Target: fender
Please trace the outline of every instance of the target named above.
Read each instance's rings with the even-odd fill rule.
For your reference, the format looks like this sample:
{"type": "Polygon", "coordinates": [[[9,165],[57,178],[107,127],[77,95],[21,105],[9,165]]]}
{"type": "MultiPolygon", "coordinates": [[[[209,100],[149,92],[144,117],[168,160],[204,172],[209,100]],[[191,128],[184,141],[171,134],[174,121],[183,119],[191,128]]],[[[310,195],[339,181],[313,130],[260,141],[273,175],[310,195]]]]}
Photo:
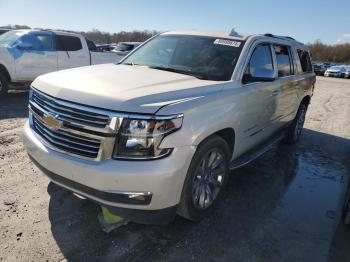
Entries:
{"type": "Polygon", "coordinates": [[[16,78],[15,61],[13,57],[7,49],[8,48],[2,47],[0,47],[0,71],[7,77],[9,82],[17,81],[16,80],[16,78]]]}
{"type": "Polygon", "coordinates": [[[180,130],[164,138],[161,147],[166,148],[186,146],[197,146],[208,137],[216,133],[227,129],[232,130],[235,135],[240,129],[240,120],[243,115],[242,108],[244,108],[244,99],[240,99],[240,94],[238,94],[232,89],[227,89],[216,93],[208,95],[204,97],[183,103],[179,104],[166,106],[159,111],[159,114],[168,114],[176,112],[184,114],[183,124],[180,130]],[[235,100],[233,100],[233,96],[237,96],[235,100]],[[234,122],[237,126],[233,126],[234,122]]]}

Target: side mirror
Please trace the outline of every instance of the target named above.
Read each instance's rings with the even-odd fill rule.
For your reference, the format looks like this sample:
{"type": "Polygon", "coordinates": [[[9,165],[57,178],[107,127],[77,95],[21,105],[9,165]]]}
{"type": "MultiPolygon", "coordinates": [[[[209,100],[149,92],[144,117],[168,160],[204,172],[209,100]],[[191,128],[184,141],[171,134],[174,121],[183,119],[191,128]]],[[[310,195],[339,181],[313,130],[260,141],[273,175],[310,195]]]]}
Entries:
{"type": "Polygon", "coordinates": [[[33,45],[29,43],[25,42],[25,43],[23,42],[17,45],[17,49],[22,50],[33,50],[33,45]]]}
{"type": "Polygon", "coordinates": [[[242,82],[245,84],[247,83],[256,82],[273,82],[275,79],[275,74],[274,70],[270,69],[262,68],[256,68],[253,73],[245,73],[243,76],[242,82]]]}

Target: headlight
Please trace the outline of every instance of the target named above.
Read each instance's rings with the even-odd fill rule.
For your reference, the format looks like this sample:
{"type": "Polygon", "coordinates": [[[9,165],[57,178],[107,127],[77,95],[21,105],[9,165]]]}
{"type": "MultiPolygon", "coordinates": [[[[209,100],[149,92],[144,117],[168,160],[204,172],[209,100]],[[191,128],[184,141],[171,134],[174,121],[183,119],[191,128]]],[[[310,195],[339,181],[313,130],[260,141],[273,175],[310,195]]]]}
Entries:
{"type": "Polygon", "coordinates": [[[125,159],[153,159],[165,156],[171,153],[172,148],[158,148],[164,137],[181,128],[183,119],[183,115],[182,115],[166,116],[162,116],[149,119],[135,118],[124,118],[122,122],[116,142],[113,155],[114,158],[125,159]]]}

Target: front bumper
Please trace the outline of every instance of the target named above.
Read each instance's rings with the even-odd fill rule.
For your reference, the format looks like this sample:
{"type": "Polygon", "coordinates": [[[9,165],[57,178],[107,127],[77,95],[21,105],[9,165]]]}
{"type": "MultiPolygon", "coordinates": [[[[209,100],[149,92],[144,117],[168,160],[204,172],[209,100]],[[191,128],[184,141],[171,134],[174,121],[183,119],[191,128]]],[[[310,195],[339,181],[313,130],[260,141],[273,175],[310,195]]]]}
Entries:
{"type": "Polygon", "coordinates": [[[125,210],[134,210],[139,215],[140,211],[146,211],[150,214],[155,213],[174,208],[179,203],[183,185],[191,159],[195,151],[195,147],[190,146],[175,148],[170,156],[165,158],[151,161],[124,161],[111,159],[98,162],[86,160],[64,154],[53,150],[47,147],[38,135],[30,128],[27,122],[24,128],[24,143],[30,156],[35,164],[54,182],[68,189],[105,206],[113,213],[125,217],[125,210]]]}
{"type": "Polygon", "coordinates": [[[325,72],[324,76],[325,74],[325,76],[334,77],[340,77],[341,75],[341,73],[335,72],[325,72]]]}

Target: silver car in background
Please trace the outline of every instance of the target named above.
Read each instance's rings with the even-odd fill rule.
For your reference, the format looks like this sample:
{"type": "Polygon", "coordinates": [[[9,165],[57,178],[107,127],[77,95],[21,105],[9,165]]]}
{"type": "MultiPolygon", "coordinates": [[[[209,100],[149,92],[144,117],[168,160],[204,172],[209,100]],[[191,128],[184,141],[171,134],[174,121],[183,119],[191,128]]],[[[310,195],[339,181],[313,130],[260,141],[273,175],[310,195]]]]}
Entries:
{"type": "Polygon", "coordinates": [[[329,68],[328,68],[325,73],[324,76],[329,77],[345,77],[346,67],[344,66],[333,66],[329,68]]]}
{"type": "Polygon", "coordinates": [[[343,77],[347,78],[350,78],[350,66],[346,66],[345,76],[343,77]]]}
{"type": "Polygon", "coordinates": [[[119,42],[111,51],[123,56],[127,55],[129,53],[141,44],[143,42],[119,42]]]}

